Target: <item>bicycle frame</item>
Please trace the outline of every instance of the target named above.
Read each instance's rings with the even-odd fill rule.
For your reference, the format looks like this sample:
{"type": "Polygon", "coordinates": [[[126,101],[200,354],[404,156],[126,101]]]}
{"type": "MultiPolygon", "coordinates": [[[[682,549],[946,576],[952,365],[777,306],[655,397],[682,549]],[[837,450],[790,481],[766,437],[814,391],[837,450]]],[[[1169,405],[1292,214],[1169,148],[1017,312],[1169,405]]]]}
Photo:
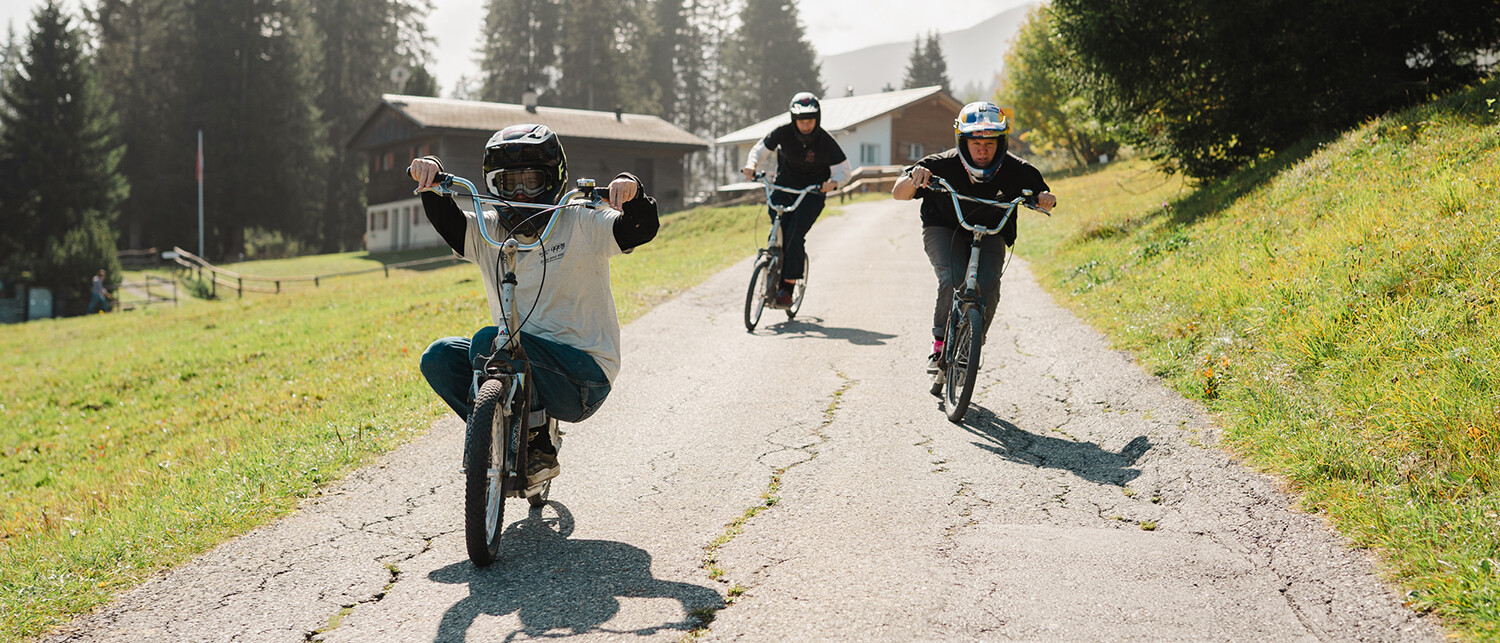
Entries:
{"type": "Polygon", "coordinates": [[[999,233],[1012,217],[1017,207],[1023,205],[1031,209],[1051,215],[1047,210],[1027,204],[1032,195],[1030,190],[1024,190],[1022,196],[1007,202],[996,201],[963,195],[954,190],[948,182],[940,177],[932,176],[931,181],[937,183],[936,187],[929,185],[929,189],[936,189],[947,192],[952,200],[953,207],[960,225],[973,233],[973,239],[963,292],[966,297],[972,298],[977,291],[977,283],[980,254],[980,245],[985,237],[999,233]],[[978,226],[969,222],[964,215],[960,200],[967,201],[1004,210],[1005,214],[995,226],[991,227],[978,226]]]}

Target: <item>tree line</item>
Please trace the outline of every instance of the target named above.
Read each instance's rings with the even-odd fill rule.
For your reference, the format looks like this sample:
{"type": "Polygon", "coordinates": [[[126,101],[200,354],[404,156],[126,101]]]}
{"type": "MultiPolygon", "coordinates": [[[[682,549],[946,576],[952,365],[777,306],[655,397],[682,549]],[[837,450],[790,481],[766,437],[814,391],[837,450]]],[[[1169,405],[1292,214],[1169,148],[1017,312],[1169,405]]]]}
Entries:
{"type": "Polygon", "coordinates": [[[1299,142],[1337,132],[1373,116],[1409,106],[1475,82],[1494,71],[1500,55],[1500,4],[1491,0],[1452,0],[1436,3],[1414,3],[1404,0],[1369,0],[1310,3],[1287,0],[1053,0],[1034,11],[1008,54],[1000,101],[1016,106],[1032,149],[1055,150],[1084,165],[1127,144],[1165,168],[1202,181],[1223,177],[1250,162],[1299,142]]]}
{"type": "MultiPolygon", "coordinates": [[[[344,144],[387,92],[437,96],[431,38],[423,25],[431,4],[418,0],[96,0],[74,17],[60,0],[49,0],[36,11],[24,34],[10,34],[0,58],[0,166],[13,179],[0,186],[0,280],[47,286],[62,298],[80,298],[99,267],[118,276],[117,248],[198,248],[198,135],[202,132],[203,254],[214,261],[362,248],[368,157],[344,144]]],[[[701,136],[719,135],[784,110],[787,98],[799,91],[824,92],[816,59],[791,0],[487,0],[483,35],[475,46],[480,72],[454,91],[460,97],[515,103],[527,87],[539,91],[541,105],[657,114],[701,136]]]]}

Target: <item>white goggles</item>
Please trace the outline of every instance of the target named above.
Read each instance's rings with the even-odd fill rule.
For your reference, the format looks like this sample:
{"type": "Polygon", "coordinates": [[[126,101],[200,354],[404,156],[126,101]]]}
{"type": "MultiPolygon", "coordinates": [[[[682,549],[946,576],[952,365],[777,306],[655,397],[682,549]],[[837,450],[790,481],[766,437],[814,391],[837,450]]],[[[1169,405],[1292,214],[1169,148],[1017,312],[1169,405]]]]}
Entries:
{"type": "Polygon", "coordinates": [[[529,168],[525,169],[503,169],[491,171],[486,177],[487,185],[493,193],[503,198],[515,198],[519,196],[534,197],[545,192],[547,185],[547,171],[540,169],[529,168]]]}

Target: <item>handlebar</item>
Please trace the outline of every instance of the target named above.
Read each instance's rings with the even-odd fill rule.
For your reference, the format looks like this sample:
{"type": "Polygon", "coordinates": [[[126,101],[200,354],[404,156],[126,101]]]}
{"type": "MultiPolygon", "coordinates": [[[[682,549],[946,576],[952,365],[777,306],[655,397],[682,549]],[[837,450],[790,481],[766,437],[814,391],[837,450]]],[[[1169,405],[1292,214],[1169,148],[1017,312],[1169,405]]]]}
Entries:
{"type": "Polygon", "coordinates": [[[1004,227],[1019,205],[1051,216],[1049,211],[1036,205],[1036,198],[1030,189],[1024,190],[1022,195],[1008,202],[997,201],[960,194],[942,177],[932,175],[926,187],[931,190],[947,192],[952,200],[956,215],[961,226],[968,230],[983,234],[996,234],[1004,227]],[[992,228],[974,225],[968,222],[959,203],[960,199],[1004,210],[1006,215],[992,228]]]}
{"type": "MultiPolygon", "coordinates": [[[[504,200],[498,197],[478,193],[475,185],[467,179],[450,173],[439,172],[434,176],[435,184],[432,188],[414,190],[413,195],[427,190],[443,196],[457,197],[463,194],[453,188],[455,184],[463,186],[468,192],[467,196],[472,199],[476,216],[480,216],[479,230],[484,240],[492,246],[505,247],[505,241],[498,242],[490,237],[483,222],[483,204],[498,205],[519,209],[536,210],[535,214],[541,214],[572,205],[595,209],[608,206],[598,195],[595,180],[586,178],[578,179],[576,183],[577,188],[564,193],[555,205],[504,200]],[[582,196],[585,200],[580,203],[569,203],[576,196],[582,196]]],[[[407,175],[411,175],[411,168],[407,167],[407,175]]]]}
{"type": "Polygon", "coordinates": [[[800,189],[794,189],[771,183],[764,171],[756,171],[753,178],[762,183],[765,189],[767,205],[779,214],[784,213],[789,210],[796,210],[806,195],[821,187],[819,184],[810,185],[800,189]],[[771,202],[772,193],[778,191],[798,195],[794,202],[787,206],[778,206],[771,202]]]}

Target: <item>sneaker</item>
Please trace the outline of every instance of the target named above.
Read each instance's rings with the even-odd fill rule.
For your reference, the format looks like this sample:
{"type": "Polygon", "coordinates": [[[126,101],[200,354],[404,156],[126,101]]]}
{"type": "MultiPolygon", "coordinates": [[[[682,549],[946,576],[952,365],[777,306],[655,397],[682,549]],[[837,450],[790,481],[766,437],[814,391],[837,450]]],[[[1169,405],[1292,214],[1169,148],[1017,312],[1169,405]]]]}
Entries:
{"type": "Polygon", "coordinates": [[[528,487],[536,486],[557,476],[560,471],[560,466],[556,454],[534,448],[528,451],[527,483],[528,487]]]}
{"type": "Polygon", "coordinates": [[[930,355],[926,368],[926,372],[930,375],[935,375],[940,371],[939,364],[941,356],[941,352],[935,352],[930,355]]]}
{"type": "Polygon", "coordinates": [[[793,303],[792,285],[783,282],[778,289],[775,301],[776,306],[783,308],[790,308],[793,303]]]}

